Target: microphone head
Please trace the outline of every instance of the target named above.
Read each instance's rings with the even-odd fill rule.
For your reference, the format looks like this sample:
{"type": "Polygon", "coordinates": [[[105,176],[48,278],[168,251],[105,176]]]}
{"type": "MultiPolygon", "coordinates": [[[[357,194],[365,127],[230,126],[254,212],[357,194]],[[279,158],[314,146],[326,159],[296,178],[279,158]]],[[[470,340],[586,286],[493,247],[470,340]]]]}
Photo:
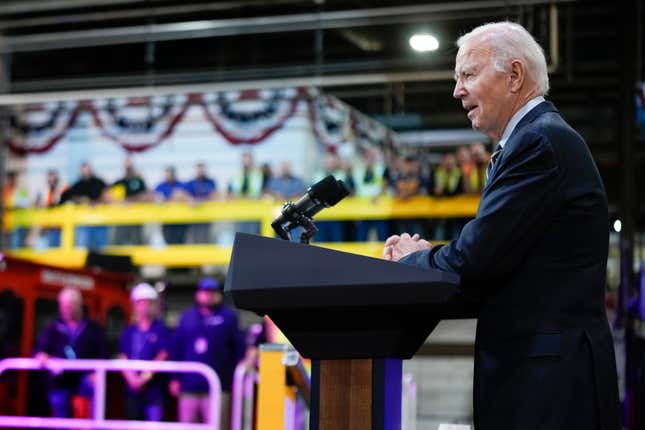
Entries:
{"type": "Polygon", "coordinates": [[[308,190],[308,194],[314,199],[319,201],[327,207],[333,206],[344,198],[349,195],[350,191],[342,180],[336,180],[333,175],[329,175],[311,186],[308,190]]]}

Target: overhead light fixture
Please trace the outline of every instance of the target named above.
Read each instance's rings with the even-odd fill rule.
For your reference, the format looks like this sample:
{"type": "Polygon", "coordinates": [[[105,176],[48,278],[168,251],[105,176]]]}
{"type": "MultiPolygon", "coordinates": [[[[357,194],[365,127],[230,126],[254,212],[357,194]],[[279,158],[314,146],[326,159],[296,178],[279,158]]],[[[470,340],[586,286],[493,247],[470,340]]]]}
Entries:
{"type": "Polygon", "coordinates": [[[617,219],[613,224],[613,227],[616,232],[620,233],[622,229],[622,224],[621,220],[617,219]]]}
{"type": "Polygon", "coordinates": [[[439,46],[439,42],[437,38],[431,34],[425,33],[419,33],[421,34],[416,34],[409,38],[409,42],[410,46],[417,52],[428,52],[437,50],[439,46]]]}

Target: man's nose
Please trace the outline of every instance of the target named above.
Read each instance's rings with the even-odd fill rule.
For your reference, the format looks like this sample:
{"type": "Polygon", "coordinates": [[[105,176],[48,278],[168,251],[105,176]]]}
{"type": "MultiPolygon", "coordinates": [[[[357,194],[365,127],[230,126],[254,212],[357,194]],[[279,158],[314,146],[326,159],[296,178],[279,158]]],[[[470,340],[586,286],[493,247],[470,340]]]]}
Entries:
{"type": "Polygon", "coordinates": [[[455,86],[453,92],[453,97],[457,99],[461,99],[465,94],[465,90],[461,81],[461,79],[460,79],[456,81],[455,86]]]}

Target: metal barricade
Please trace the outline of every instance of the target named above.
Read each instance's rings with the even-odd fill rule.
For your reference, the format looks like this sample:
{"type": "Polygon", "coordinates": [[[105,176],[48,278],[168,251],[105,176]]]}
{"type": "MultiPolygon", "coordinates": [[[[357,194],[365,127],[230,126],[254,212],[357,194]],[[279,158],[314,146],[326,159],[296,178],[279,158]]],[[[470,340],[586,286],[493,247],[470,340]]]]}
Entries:
{"type": "Polygon", "coordinates": [[[40,417],[0,416],[0,427],[38,428],[42,429],[51,428],[120,429],[125,430],[220,430],[220,418],[221,386],[219,378],[212,368],[202,363],[190,362],[154,361],[132,360],[65,359],[51,358],[43,362],[34,358],[8,358],[0,361],[0,375],[7,370],[48,370],[55,373],[63,371],[95,371],[93,410],[93,419],[40,417]],[[203,376],[208,382],[211,401],[208,423],[202,424],[167,422],[134,421],[105,419],[106,375],[107,371],[123,371],[126,370],[135,370],[170,373],[197,373],[203,376]]]}
{"type": "Polygon", "coordinates": [[[402,393],[402,419],[401,430],[416,430],[417,400],[417,386],[411,374],[406,374],[403,376],[402,393]]]}
{"type": "Polygon", "coordinates": [[[234,374],[232,394],[231,430],[253,430],[253,421],[255,401],[255,385],[258,379],[258,372],[255,366],[252,367],[243,362],[237,366],[234,374]]]}

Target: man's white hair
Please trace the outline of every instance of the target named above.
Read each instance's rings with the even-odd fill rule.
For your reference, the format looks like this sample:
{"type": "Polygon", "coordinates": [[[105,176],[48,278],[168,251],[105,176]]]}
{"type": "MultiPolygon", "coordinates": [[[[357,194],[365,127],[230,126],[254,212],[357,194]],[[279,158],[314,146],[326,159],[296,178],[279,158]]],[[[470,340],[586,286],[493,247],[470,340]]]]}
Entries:
{"type": "Polygon", "coordinates": [[[518,60],[524,63],[528,76],[534,81],[539,95],[547,95],[549,88],[549,81],[546,60],[543,49],[523,26],[510,22],[498,22],[482,25],[457,39],[457,46],[460,48],[474,40],[483,41],[493,49],[493,63],[496,69],[502,71],[508,71],[512,60],[518,60]]]}
{"type": "Polygon", "coordinates": [[[79,290],[71,287],[67,287],[60,291],[58,298],[59,301],[65,299],[69,300],[78,304],[82,304],[82,296],[79,290]]]}

